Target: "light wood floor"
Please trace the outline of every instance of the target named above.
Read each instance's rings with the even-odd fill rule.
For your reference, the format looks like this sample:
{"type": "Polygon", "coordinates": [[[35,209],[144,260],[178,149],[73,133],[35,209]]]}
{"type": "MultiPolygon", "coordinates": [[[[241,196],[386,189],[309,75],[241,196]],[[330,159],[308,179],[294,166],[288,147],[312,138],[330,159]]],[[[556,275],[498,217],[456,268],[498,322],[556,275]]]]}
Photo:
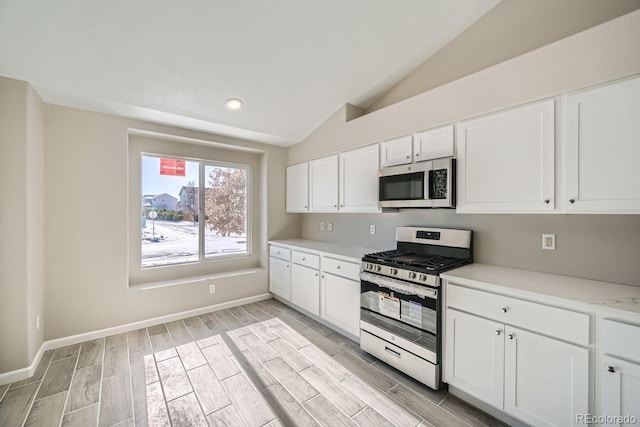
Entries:
{"type": "Polygon", "coordinates": [[[357,344],[275,300],[260,302],[66,347],[46,352],[34,376],[26,380],[0,387],[0,426],[273,426],[452,426],[497,426],[499,422],[443,391],[433,391],[360,350],[357,344]]]}

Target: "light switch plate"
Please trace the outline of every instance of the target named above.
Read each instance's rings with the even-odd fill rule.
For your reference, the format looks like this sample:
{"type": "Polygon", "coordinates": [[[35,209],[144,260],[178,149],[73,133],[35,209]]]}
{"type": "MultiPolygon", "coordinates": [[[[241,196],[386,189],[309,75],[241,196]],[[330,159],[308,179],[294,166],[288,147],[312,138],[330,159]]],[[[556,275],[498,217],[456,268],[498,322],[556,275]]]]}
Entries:
{"type": "Polygon", "coordinates": [[[325,226],[324,222],[321,222],[320,225],[320,231],[324,231],[325,230],[325,226]]]}
{"type": "Polygon", "coordinates": [[[370,233],[371,235],[375,235],[376,233],[376,226],[374,225],[370,225],[370,233]]]}
{"type": "Polygon", "coordinates": [[[333,230],[333,225],[330,221],[327,225],[327,230],[330,232],[334,231],[333,230]]]}

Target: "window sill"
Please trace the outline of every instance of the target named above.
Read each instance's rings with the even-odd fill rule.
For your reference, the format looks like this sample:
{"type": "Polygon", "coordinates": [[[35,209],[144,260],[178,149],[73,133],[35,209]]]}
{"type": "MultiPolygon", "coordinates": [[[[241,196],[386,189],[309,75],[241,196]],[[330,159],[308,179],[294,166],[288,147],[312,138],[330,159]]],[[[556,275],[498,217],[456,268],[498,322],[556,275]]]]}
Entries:
{"type": "Polygon", "coordinates": [[[259,268],[251,268],[253,269],[240,270],[221,273],[202,275],[163,281],[159,281],[129,285],[129,290],[134,291],[141,291],[160,288],[182,285],[200,284],[222,278],[239,276],[252,275],[265,269],[259,268]]]}

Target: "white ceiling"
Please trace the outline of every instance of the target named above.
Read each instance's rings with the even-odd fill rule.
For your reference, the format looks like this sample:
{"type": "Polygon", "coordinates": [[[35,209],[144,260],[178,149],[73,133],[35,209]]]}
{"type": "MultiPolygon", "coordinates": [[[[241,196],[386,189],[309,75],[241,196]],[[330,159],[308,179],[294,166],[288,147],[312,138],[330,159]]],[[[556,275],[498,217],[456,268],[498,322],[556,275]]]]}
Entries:
{"type": "Polygon", "coordinates": [[[0,0],[0,75],[31,82],[45,102],[97,111],[281,145],[300,142],[346,102],[365,107],[497,4],[499,0],[119,0],[0,0]],[[227,111],[223,103],[230,96],[244,99],[245,107],[238,111],[227,111]]]}

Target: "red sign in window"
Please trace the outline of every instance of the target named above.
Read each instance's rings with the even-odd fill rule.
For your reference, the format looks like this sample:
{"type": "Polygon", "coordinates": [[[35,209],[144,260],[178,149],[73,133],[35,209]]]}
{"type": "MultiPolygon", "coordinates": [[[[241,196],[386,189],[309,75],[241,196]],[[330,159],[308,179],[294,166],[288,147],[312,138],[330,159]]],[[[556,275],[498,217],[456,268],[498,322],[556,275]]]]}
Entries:
{"type": "Polygon", "coordinates": [[[160,175],[181,176],[185,177],[185,173],[186,169],[184,160],[168,159],[161,158],[160,161],[160,175]]]}

